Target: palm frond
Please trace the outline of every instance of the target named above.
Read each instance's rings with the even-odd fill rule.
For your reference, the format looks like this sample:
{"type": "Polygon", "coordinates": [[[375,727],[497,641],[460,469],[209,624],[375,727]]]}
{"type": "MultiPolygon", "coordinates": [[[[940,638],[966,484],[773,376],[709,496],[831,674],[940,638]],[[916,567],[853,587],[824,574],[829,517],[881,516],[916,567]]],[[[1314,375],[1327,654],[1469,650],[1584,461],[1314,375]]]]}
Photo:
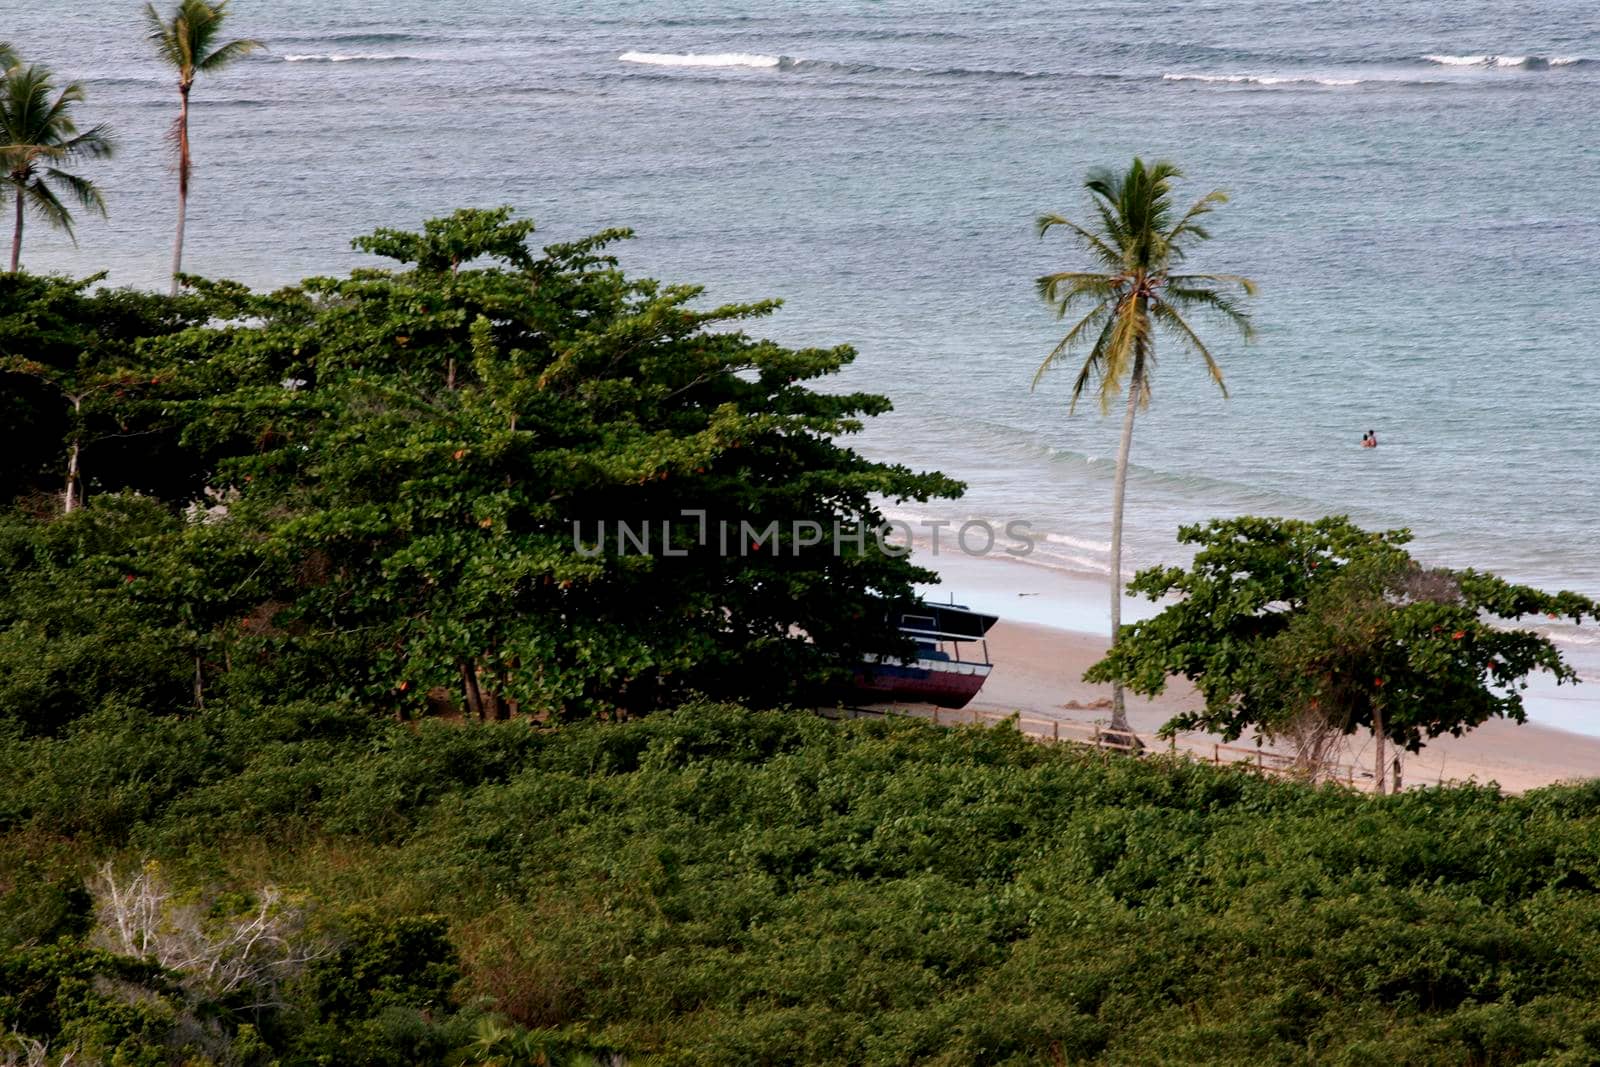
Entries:
{"type": "Polygon", "coordinates": [[[71,213],[50,188],[42,181],[36,179],[25,184],[25,192],[27,203],[37,215],[51,225],[64,231],[75,245],[76,241],[71,213]]]}
{"type": "Polygon", "coordinates": [[[1101,413],[1109,412],[1112,400],[1121,392],[1123,380],[1136,369],[1138,356],[1150,339],[1149,315],[1142,312],[1136,299],[1124,298],[1117,308],[1111,324],[1102,363],[1100,394],[1101,413]]]}
{"type": "Polygon", "coordinates": [[[63,162],[92,159],[111,158],[115,153],[116,145],[111,135],[110,127],[105,124],[99,124],[84,132],[72,137],[55,146],[51,154],[52,159],[63,162]]]}
{"type": "MultiPolygon", "coordinates": [[[[1101,304],[1092,310],[1075,324],[1057,344],[1037,369],[1030,388],[1035,389],[1046,373],[1071,351],[1085,334],[1100,327],[1102,335],[1111,318],[1113,305],[1101,304]]],[[[1096,359],[1095,353],[1092,349],[1086,368],[1096,359]]],[[[1084,379],[1084,370],[1080,370],[1079,379],[1084,379]]],[[[1078,390],[1075,386],[1074,399],[1075,404],[1078,390]]]]}
{"type": "Polygon", "coordinates": [[[103,194],[95,184],[88,179],[53,168],[47,168],[44,173],[48,180],[58,182],[70,190],[74,198],[85,208],[95,210],[104,216],[107,212],[103,194]]]}
{"type": "Polygon", "coordinates": [[[238,39],[221,46],[211,52],[195,64],[196,70],[209,73],[219,70],[256,51],[264,49],[265,45],[255,39],[238,39]]]}
{"type": "Polygon", "coordinates": [[[1058,318],[1064,318],[1072,307],[1086,299],[1104,300],[1114,298],[1119,291],[1113,277],[1101,274],[1081,272],[1064,272],[1042,276],[1036,282],[1037,289],[1042,299],[1056,307],[1058,318]]]}
{"type": "Polygon", "coordinates": [[[1218,284],[1238,286],[1247,296],[1255,296],[1258,292],[1257,283],[1246,277],[1234,274],[1177,274],[1169,276],[1168,281],[1171,285],[1183,287],[1218,284]]]}
{"type": "Polygon", "coordinates": [[[1248,311],[1231,295],[1202,287],[1169,286],[1165,292],[1165,300],[1179,308],[1199,308],[1215,312],[1239,330],[1245,340],[1252,340],[1255,335],[1254,327],[1248,311]]]}
{"type": "Polygon", "coordinates": [[[1186,236],[1198,241],[1209,240],[1210,234],[1198,221],[1217,207],[1227,202],[1229,198],[1225,191],[1218,189],[1210,192],[1196,201],[1166,234],[1167,243],[1181,247],[1179,239],[1186,236]]]}
{"type": "Polygon", "coordinates": [[[1208,348],[1179,312],[1169,304],[1163,301],[1156,301],[1151,308],[1154,318],[1172,329],[1187,348],[1202,358],[1209,375],[1219,388],[1226,399],[1229,395],[1223,377],[1221,369],[1208,348]]]}
{"type": "Polygon", "coordinates": [[[1040,234],[1058,226],[1069,227],[1110,273],[1069,269],[1037,278],[1037,291],[1063,319],[1078,305],[1094,300],[1094,305],[1059,341],[1034,375],[1034,387],[1048,371],[1092,335],[1096,338],[1072,385],[1073,408],[1086,390],[1096,386],[1103,413],[1125,387],[1135,405],[1146,406],[1151,399],[1157,331],[1172,331],[1183,345],[1200,356],[1213,380],[1226,392],[1220,367],[1182,312],[1188,307],[1222,316],[1248,340],[1254,329],[1241,298],[1255,295],[1255,284],[1244,276],[1224,274],[1176,274],[1171,268],[1183,259],[1187,245],[1209,238],[1203,220],[1228,198],[1219,190],[1204,195],[1180,214],[1173,202],[1173,182],[1183,174],[1175,164],[1161,159],[1149,164],[1136,157],[1127,171],[1093,170],[1084,183],[1094,215],[1091,227],[1081,227],[1056,214],[1038,219],[1040,234]]]}
{"type": "Polygon", "coordinates": [[[1051,228],[1064,227],[1072,231],[1104,265],[1111,269],[1120,269],[1122,258],[1120,253],[1100,236],[1074,222],[1058,215],[1041,215],[1036,223],[1037,232],[1042,238],[1051,228]]]}
{"type": "Polygon", "coordinates": [[[157,53],[166,64],[181,71],[190,65],[180,37],[177,15],[170,21],[163,17],[153,3],[146,2],[143,12],[147,39],[155,45],[157,53]]]}
{"type": "MultiPolygon", "coordinates": [[[[1086,360],[1075,380],[1071,391],[1069,403],[1069,414],[1074,413],[1077,405],[1084,392],[1097,376],[1103,378],[1105,363],[1105,357],[1115,325],[1115,317],[1108,317],[1091,351],[1090,358],[1086,360]]],[[[1106,399],[1102,388],[1101,405],[1103,413],[1106,409],[1106,399]]]]}
{"type": "Polygon", "coordinates": [[[94,183],[63,168],[76,160],[103,158],[114,153],[109,127],[99,124],[80,134],[70,112],[86,96],[81,85],[73,82],[56,91],[50,70],[37,64],[24,68],[18,64],[5,71],[0,90],[0,164],[28,207],[47,222],[62,229],[73,238],[72,215],[51,186],[58,183],[81,205],[104,212],[104,198],[94,183]]]}

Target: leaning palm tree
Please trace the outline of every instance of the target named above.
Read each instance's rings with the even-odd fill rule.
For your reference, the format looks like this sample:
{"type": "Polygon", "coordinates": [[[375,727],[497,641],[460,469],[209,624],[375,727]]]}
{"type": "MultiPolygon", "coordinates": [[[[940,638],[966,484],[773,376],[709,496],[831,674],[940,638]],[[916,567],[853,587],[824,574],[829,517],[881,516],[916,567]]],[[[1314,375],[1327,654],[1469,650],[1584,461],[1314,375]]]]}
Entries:
{"type": "Polygon", "coordinates": [[[26,207],[31,207],[38,216],[72,236],[73,217],[58,188],[83,207],[105,213],[104,197],[93,181],[62,169],[79,161],[110,156],[114,150],[107,126],[97,125],[80,134],[70,112],[85,97],[81,84],[71,83],[56,92],[50,70],[40,65],[26,66],[13,62],[0,78],[0,176],[15,189],[15,219],[9,270],[14,274],[19,268],[26,207]]]}
{"type": "Polygon", "coordinates": [[[192,165],[188,130],[189,98],[197,74],[214,72],[264,46],[255,40],[241,39],[218,45],[217,41],[226,15],[228,0],[180,0],[171,17],[165,19],[150,2],[145,5],[145,17],[151,39],[163,61],[177,72],[180,97],[180,113],[174,124],[171,135],[178,151],[179,204],[172,272],[172,294],[177,294],[181,269],[188,191],[192,165]]]}
{"type": "MultiPolygon", "coordinates": [[[[1043,215],[1037,223],[1040,236],[1059,226],[1072,232],[1094,263],[1093,270],[1053,273],[1037,279],[1039,294],[1055,307],[1059,318],[1087,308],[1039,367],[1034,379],[1035,388],[1045,373],[1078,350],[1088,348],[1071,390],[1071,410],[1090,387],[1096,391],[1103,415],[1125,389],[1126,403],[1114,482],[1111,550],[1111,640],[1115,646],[1121,623],[1123,505],[1135,413],[1149,403],[1158,334],[1164,332],[1202,360],[1212,380],[1227,394],[1219,365],[1183,314],[1192,311],[1210,312],[1239,330],[1247,341],[1254,333],[1237,294],[1254,295],[1254,282],[1236,275],[1176,273],[1190,245],[1210,238],[1201,220],[1228,198],[1221,190],[1208,193],[1179,216],[1170,203],[1172,181],[1182,176],[1175,164],[1160,162],[1147,166],[1137,157],[1125,174],[1094,170],[1085,181],[1099,225],[1084,227],[1057,215],[1043,215]]],[[[1130,735],[1121,681],[1113,683],[1112,731],[1130,735]]]]}

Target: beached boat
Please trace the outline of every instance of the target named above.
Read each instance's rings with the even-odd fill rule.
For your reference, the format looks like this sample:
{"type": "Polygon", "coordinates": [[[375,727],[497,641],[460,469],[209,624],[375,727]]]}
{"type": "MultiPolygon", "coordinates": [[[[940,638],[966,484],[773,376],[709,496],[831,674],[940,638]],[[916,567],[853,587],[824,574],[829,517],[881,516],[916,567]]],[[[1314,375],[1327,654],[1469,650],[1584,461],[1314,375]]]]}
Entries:
{"type": "Polygon", "coordinates": [[[868,702],[923,702],[951,708],[964,707],[980,690],[992,669],[985,636],[998,617],[975,612],[959,605],[921,603],[899,615],[898,630],[916,643],[916,658],[867,656],[854,680],[855,697],[868,702]]]}

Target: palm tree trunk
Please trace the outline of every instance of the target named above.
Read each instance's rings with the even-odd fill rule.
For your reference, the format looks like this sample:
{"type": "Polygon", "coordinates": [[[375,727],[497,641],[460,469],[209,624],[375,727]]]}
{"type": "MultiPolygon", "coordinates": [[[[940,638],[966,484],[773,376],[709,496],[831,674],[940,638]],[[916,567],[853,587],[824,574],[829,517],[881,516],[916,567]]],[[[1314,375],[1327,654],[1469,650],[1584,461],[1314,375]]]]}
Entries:
{"type": "MultiPolygon", "coordinates": [[[[1111,545],[1110,554],[1111,582],[1111,644],[1115,648],[1121,624],[1122,574],[1121,560],[1124,501],[1128,466],[1135,416],[1142,387],[1143,361],[1142,357],[1136,357],[1135,369],[1128,386],[1128,398],[1121,434],[1114,485],[1111,545]]],[[[1123,687],[1120,679],[1113,681],[1111,730],[1132,734],[1132,730],[1127,722],[1123,687]]]]}
{"type": "Polygon", "coordinates": [[[14,274],[18,271],[20,260],[20,251],[24,227],[24,202],[23,189],[19,184],[16,194],[14,232],[10,260],[10,272],[14,274]]]}
{"type": "Polygon", "coordinates": [[[172,271],[171,295],[176,296],[179,291],[179,276],[181,272],[186,216],[186,209],[190,171],[190,151],[188,131],[189,85],[180,84],[181,107],[177,127],[179,154],[179,201],[172,271]]]}

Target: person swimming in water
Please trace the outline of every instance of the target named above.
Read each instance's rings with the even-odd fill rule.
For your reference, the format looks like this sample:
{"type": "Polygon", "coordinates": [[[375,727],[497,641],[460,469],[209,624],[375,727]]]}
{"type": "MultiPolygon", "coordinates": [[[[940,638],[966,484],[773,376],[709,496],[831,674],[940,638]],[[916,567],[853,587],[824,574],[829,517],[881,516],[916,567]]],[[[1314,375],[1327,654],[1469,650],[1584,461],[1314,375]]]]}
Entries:
{"type": "Polygon", "coordinates": [[[1377,443],[1375,431],[1369,430],[1363,435],[1361,448],[1373,448],[1377,447],[1377,443]]]}

